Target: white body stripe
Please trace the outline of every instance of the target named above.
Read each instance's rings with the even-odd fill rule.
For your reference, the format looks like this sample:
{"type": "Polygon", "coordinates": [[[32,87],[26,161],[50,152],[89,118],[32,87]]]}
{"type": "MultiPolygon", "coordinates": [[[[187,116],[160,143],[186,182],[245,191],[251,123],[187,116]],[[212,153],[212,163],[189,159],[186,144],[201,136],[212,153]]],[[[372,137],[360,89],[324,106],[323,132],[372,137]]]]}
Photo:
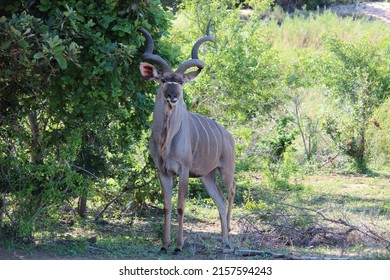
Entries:
{"type": "Polygon", "coordinates": [[[193,114],[197,117],[198,120],[205,132],[207,137],[207,154],[211,153],[210,152],[210,140],[209,135],[207,130],[203,124],[201,119],[200,116],[196,115],[198,114],[193,114]]]}
{"type": "Polygon", "coordinates": [[[197,150],[198,146],[199,136],[198,126],[196,125],[192,116],[194,115],[190,115],[191,122],[192,122],[195,128],[196,132],[196,136],[197,136],[195,148],[193,149],[192,154],[195,154],[197,150]]]}

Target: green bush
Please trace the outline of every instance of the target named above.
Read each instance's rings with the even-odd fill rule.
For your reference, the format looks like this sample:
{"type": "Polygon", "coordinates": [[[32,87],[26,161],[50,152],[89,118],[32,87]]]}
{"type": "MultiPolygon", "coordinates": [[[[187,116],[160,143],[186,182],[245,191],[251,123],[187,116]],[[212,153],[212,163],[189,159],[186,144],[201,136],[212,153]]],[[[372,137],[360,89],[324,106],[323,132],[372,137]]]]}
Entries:
{"type": "Polygon", "coordinates": [[[390,133],[389,135],[390,127],[390,99],[388,98],[385,102],[375,109],[370,120],[367,133],[369,139],[368,142],[370,155],[374,164],[379,165],[390,165],[390,133]]]}
{"type": "Polygon", "coordinates": [[[231,1],[185,1],[183,9],[178,12],[172,26],[170,41],[181,47],[180,62],[189,59],[193,43],[204,34],[208,20],[211,19],[211,35],[215,37],[215,42],[204,44],[199,54],[200,59],[205,62],[206,66],[196,80],[184,88],[187,99],[187,104],[190,111],[203,114],[216,120],[231,131],[236,140],[237,162],[238,169],[245,168],[247,155],[252,139],[261,125],[265,114],[282,103],[282,68],[277,54],[270,43],[270,34],[266,32],[266,23],[258,18],[254,18],[249,21],[241,19],[239,8],[228,8],[231,1]]]}
{"type": "MultiPolygon", "coordinates": [[[[334,108],[326,114],[324,124],[324,129],[331,137],[341,151],[353,159],[357,171],[364,172],[367,170],[367,164],[369,159],[367,149],[367,131],[373,111],[389,96],[390,81],[389,77],[390,67],[390,61],[388,57],[381,47],[381,43],[377,44],[373,44],[369,39],[363,38],[356,42],[345,42],[333,36],[325,36],[324,39],[327,52],[322,58],[317,61],[318,70],[321,74],[317,80],[327,86],[326,94],[331,102],[330,105],[334,108]]],[[[382,42],[386,43],[386,39],[382,42]]]]}
{"type": "Polygon", "coordinates": [[[155,39],[157,51],[168,53],[167,60],[171,57],[169,48],[157,40],[168,27],[171,14],[163,11],[159,1],[75,1],[1,1],[0,10],[0,168],[1,196],[6,201],[1,210],[5,214],[3,222],[13,230],[15,238],[30,239],[33,234],[35,221],[42,212],[77,196],[87,198],[103,187],[109,179],[119,182],[119,190],[131,190],[134,201],[156,200],[153,189],[159,189],[157,184],[149,184],[150,192],[136,192],[135,184],[142,184],[149,179],[134,180],[133,174],[153,176],[154,170],[142,154],[147,146],[147,139],[144,135],[148,128],[155,90],[154,85],[146,85],[139,74],[138,67],[145,39],[137,30],[142,26],[149,29],[155,39]],[[145,165],[150,172],[143,172],[145,165]]]}

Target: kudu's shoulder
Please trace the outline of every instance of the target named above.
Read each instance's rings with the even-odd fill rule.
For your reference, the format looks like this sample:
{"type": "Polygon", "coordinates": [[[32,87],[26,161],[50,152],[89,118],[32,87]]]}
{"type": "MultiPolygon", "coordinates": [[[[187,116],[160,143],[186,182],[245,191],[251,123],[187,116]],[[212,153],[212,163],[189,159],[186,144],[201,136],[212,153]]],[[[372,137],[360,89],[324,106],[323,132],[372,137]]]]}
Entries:
{"type": "Polygon", "coordinates": [[[225,128],[221,125],[215,120],[211,118],[201,115],[197,113],[187,112],[189,113],[188,115],[192,122],[196,124],[195,125],[199,126],[200,125],[206,125],[204,124],[215,126],[219,128],[225,128]]]}
{"type": "Polygon", "coordinates": [[[227,131],[227,129],[220,124],[215,120],[211,118],[195,113],[189,112],[190,124],[194,125],[196,130],[204,130],[208,131],[211,130],[218,130],[223,135],[229,135],[231,138],[231,134],[227,131]]]}

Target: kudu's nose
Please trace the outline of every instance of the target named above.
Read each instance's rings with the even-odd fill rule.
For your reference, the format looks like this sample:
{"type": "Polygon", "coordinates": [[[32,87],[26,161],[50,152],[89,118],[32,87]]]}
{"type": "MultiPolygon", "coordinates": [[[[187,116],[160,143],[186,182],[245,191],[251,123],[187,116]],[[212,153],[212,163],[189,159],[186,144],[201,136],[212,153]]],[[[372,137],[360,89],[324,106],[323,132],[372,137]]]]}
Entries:
{"type": "Polygon", "coordinates": [[[176,105],[176,104],[178,100],[176,91],[172,89],[168,90],[167,94],[166,101],[172,105],[176,105]]]}
{"type": "Polygon", "coordinates": [[[172,106],[170,107],[174,107],[177,103],[177,98],[175,97],[176,98],[171,98],[169,97],[165,100],[172,106]]]}

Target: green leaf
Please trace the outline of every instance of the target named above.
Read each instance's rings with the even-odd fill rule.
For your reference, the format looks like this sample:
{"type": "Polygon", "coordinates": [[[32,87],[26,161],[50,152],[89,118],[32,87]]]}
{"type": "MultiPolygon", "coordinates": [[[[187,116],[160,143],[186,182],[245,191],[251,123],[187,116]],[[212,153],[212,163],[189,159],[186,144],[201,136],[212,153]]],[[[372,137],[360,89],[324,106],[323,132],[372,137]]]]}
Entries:
{"type": "Polygon", "coordinates": [[[103,69],[108,72],[112,72],[114,68],[113,67],[112,63],[108,62],[103,65],[103,69]]]}
{"type": "Polygon", "coordinates": [[[35,59],[39,59],[44,57],[45,56],[42,52],[38,52],[34,54],[33,58],[35,59]]]}
{"type": "Polygon", "coordinates": [[[112,29],[114,31],[121,31],[128,34],[131,34],[131,31],[128,24],[121,23],[117,23],[119,24],[114,25],[112,29]]]}
{"type": "Polygon", "coordinates": [[[56,46],[53,50],[54,54],[59,55],[61,55],[65,49],[65,46],[56,46]]]}
{"type": "Polygon", "coordinates": [[[19,46],[23,48],[28,48],[29,47],[29,43],[26,41],[25,40],[21,40],[20,42],[19,40],[19,46]]]}
{"type": "Polygon", "coordinates": [[[67,67],[67,61],[60,55],[56,55],[55,58],[57,61],[61,68],[62,69],[66,69],[67,67]]]}
{"type": "Polygon", "coordinates": [[[86,25],[85,23],[85,27],[87,28],[90,28],[94,26],[95,24],[91,18],[87,23],[86,25]]]}
{"type": "Polygon", "coordinates": [[[10,26],[10,31],[14,34],[18,36],[21,36],[21,32],[13,27],[14,26],[10,26]]]}
{"type": "Polygon", "coordinates": [[[11,46],[12,40],[9,40],[5,42],[1,45],[0,49],[2,50],[5,50],[9,48],[11,46]]]}
{"type": "Polygon", "coordinates": [[[107,29],[108,28],[110,23],[115,20],[115,18],[108,16],[103,16],[101,21],[99,22],[101,26],[102,26],[107,29]]]}
{"type": "Polygon", "coordinates": [[[39,10],[42,12],[46,12],[46,11],[50,10],[51,7],[50,2],[49,0],[42,0],[39,2],[41,3],[37,5],[39,10]]]}

